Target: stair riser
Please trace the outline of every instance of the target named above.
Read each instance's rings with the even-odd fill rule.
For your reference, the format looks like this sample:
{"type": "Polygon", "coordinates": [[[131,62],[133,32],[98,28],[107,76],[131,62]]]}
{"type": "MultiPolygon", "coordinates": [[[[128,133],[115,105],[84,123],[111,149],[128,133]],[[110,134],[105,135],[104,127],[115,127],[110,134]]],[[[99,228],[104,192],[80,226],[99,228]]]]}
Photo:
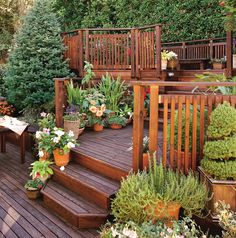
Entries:
{"type": "Polygon", "coordinates": [[[74,179],[66,174],[60,171],[54,170],[53,180],[58,182],[67,188],[76,193],[87,199],[89,201],[94,203],[103,208],[108,209],[110,208],[110,199],[103,193],[91,187],[87,184],[86,184],[74,179]]]}
{"type": "Polygon", "coordinates": [[[105,223],[108,217],[104,215],[96,214],[98,215],[77,215],[69,211],[66,207],[61,204],[57,203],[58,202],[52,199],[48,196],[44,194],[43,196],[43,200],[45,205],[52,210],[57,214],[63,219],[70,223],[71,225],[76,227],[79,228],[87,228],[85,229],[94,228],[99,228],[101,225],[105,223]]]}
{"type": "Polygon", "coordinates": [[[103,163],[103,162],[90,157],[72,150],[71,153],[71,159],[72,157],[74,161],[83,166],[95,172],[110,178],[115,180],[117,181],[121,181],[122,177],[125,177],[129,174],[125,171],[120,170],[122,169],[115,168],[109,165],[110,164],[103,163]]]}

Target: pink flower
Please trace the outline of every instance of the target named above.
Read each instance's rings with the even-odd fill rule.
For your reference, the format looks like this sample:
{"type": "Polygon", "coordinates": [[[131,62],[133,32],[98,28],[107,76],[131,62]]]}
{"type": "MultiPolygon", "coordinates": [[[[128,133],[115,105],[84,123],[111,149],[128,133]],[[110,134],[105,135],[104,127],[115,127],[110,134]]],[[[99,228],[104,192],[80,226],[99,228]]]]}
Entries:
{"type": "Polygon", "coordinates": [[[42,117],[46,117],[47,114],[45,112],[41,112],[40,115],[42,117]]]}
{"type": "Polygon", "coordinates": [[[50,134],[50,129],[48,128],[43,128],[43,132],[47,134],[50,134]]]}

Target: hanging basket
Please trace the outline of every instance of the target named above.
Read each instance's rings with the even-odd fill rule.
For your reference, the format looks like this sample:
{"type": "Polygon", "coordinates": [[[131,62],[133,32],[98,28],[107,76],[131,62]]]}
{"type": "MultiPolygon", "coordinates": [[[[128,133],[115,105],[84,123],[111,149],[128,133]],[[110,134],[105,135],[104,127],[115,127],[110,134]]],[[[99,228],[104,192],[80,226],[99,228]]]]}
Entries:
{"type": "Polygon", "coordinates": [[[55,149],[53,152],[55,164],[60,167],[62,166],[66,166],[69,162],[69,152],[67,153],[63,152],[65,151],[61,149],[55,149]]]}
{"type": "Polygon", "coordinates": [[[73,138],[76,140],[78,138],[79,132],[80,120],[72,121],[68,120],[64,120],[64,130],[67,132],[72,131],[74,134],[73,138]]]}

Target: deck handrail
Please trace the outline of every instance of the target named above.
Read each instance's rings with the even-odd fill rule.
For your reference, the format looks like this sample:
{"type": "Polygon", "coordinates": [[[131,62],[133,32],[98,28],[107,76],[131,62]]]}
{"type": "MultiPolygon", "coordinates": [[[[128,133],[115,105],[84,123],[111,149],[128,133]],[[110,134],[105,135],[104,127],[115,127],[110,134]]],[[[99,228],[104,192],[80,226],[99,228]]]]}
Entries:
{"type": "Polygon", "coordinates": [[[133,170],[137,171],[142,168],[143,145],[144,129],[144,110],[145,90],[148,86],[150,89],[150,108],[149,131],[149,149],[151,156],[157,150],[157,158],[161,152],[158,148],[158,144],[160,139],[159,134],[159,109],[160,105],[163,105],[163,114],[162,145],[162,163],[166,166],[181,170],[186,173],[191,169],[196,170],[199,162],[197,158],[202,158],[203,154],[203,149],[205,137],[205,131],[207,122],[205,120],[205,112],[207,109],[208,115],[208,120],[211,113],[215,106],[226,101],[235,107],[236,103],[236,95],[222,95],[218,94],[214,95],[168,95],[170,94],[159,95],[159,87],[182,86],[189,86],[193,87],[198,86],[208,87],[219,86],[236,86],[236,82],[156,82],[150,81],[152,82],[133,82],[134,92],[134,106],[133,129],[133,170]],[[175,135],[175,115],[176,109],[178,113],[177,121],[178,125],[177,130],[179,132],[175,135]],[[182,131],[182,115],[184,112],[185,118],[184,131],[182,131]],[[192,130],[190,135],[190,117],[192,117],[192,130]],[[182,146],[182,140],[183,132],[185,137],[185,142],[182,146]],[[184,145],[184,158],[181,157],[181,152],[184,145]],[[200,124],[199,134],[198,136],[197,131],[198,123],[200,124]],[[199,135],[199,145],[198,146],[197,138],[199,135]],[[167,136],[167,131],[169,131],[170,137],[167,136]],[[175,136],[177,137],[177,141],[176,141],[175,136]],[[199,112],[200,116],[197,116],[199,112]]]}

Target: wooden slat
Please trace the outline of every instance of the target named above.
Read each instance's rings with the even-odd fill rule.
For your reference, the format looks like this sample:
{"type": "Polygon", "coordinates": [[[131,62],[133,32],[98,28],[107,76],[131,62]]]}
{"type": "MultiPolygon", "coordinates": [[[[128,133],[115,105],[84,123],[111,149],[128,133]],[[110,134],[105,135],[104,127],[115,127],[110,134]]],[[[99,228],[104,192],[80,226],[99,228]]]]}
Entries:
{"type": "Polygon", "coordinates": [[[162,159],[163,165],[166,166],[167,162],[167,136],[168,120],[168,98],[164,98],[164,103],[163,107],[164,105],[163,120],[163,145],[162,150],[163,148],[162,159]]]}
{"type": "Polygon", "coordinates": [[[184,100],[184,96],[179,96],[178,101],[178,136],[177,153],[177,166],[178,170],[181,170],[182,169],[181,156],[182,138],[182,105],[184,100]]]}
{"type": "Polygon", "coordinates": [[[185,147],[184,158],[185,156],[184,163],[184,171],[186,174],[188,173],[190,161],[189,160],[189,140],[190,118],[190,103],[189,96],[186,96],[185,105],[185,147]]]}
{"type": "MultiPolygon", "coordinates": [[[[133,132],[133,171],[137,171],[142,168],[143,144],[143,140],[144,116],[144,99],[145,87],[141,86],[134,86],[134,113],[133,132]]],[[[150,142],[152,142],[151,139],[153,138],[150,138],[150,142]]]]}
{"type": "Polygon", "coordinates": [[[202,96],[201,94],[200,103],[200,158],[203,158],[203,151],[204,141],[205,125],[205,98],[206,100],[205,96],[202,96]]]}
{"type": "Polygon", "coordinates": [[[171,110],[170,127],[170,164],[171,168],[174,168],[175,167],[174,158],[174,136],[175,130],[174,132],[175,128],[175,99],[173,96],[171,99],[171,110]]]}

